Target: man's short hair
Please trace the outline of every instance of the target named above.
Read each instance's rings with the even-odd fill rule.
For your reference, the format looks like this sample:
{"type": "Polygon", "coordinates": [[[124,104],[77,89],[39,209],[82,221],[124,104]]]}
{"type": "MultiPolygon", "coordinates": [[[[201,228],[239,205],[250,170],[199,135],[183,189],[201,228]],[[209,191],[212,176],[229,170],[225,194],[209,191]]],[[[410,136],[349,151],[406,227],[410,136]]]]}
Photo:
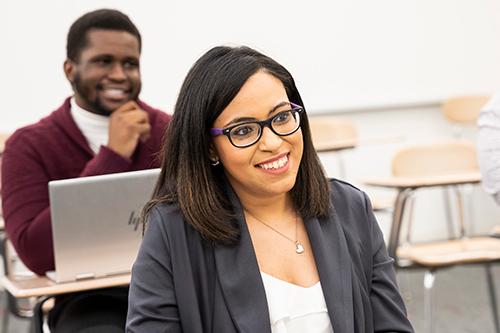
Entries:
{"type": "Polygon", "coordinates": [[[141,49],[141,35],[137,28],[128,16],[117,10],[105,9],[99,9],[85,14],[76,20],[70,27],[67,37],[67,58],[77,62],[80,54],[80,53],[87,45],[88,41],[87,36],[87,32],[92,29],[99,29],[110,30],[125,31],[133,35],[138,39],[139,45],[139,52],[141,49]]]}

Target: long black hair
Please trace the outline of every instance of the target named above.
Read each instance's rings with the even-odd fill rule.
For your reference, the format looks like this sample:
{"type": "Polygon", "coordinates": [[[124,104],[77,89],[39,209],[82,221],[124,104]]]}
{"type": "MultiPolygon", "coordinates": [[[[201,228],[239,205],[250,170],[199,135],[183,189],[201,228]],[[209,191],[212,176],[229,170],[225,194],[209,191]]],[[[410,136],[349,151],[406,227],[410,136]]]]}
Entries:
{"type": "MultiPolygon", "coordinates": [[[[181,88],[175,107],[173,118],[166,133],[162,157],[162,168],[153,199],[146,205],[145,216],[157,203],[178,203],[187,223],[191,224],[204,238],[219,243],[227,244],[238,240],[240,230],[234,224],[234,213],[225,189],[226,183],[223,167],[212,167],[209,158],[209,151],[212,140],[210,129],[217,118],[235,97],[247,80],[258,71],[264,71],[278,78],[283,84],[290,102],[304,105],[291,75],[285,68],[272,59],[248,47],[231,47],[221,46],[213,48],[203,55],[191,68],[181,88]]],[[[329,186],[313,146],[307,116],[304,114],[301,120],[301,129],[303,137],[303,153],[296,181],[291,193],[296,208],[302,217],[323,216],[328,214],[329,206],[329,186]]]]}

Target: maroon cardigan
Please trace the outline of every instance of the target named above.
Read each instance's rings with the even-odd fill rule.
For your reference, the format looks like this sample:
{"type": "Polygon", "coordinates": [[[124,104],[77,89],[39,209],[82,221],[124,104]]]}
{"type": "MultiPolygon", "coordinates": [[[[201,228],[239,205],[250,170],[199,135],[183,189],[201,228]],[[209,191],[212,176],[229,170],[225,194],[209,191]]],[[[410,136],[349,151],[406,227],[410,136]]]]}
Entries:
{"type": "Polygon", "coordinates": [[[161,166],[157,155],[161,147],[163,134],[172,117],[139,101],[140,107],[148,113],[151,126],[151,137],[144,143],[140,142],[130,160],[126,159],[104,146],[101,146],[99,152],[95,155],[70,114],[70,98],[67,98],[61,107],[35,124],[24,127],[16,131],[7,142],[2,156],[1,189],[4,220],[7,233],[20,257],[27,267],[39,275],[54,269],[54,259],[48,189],[48,182],[54,180],[155,168],[161,166]]]}

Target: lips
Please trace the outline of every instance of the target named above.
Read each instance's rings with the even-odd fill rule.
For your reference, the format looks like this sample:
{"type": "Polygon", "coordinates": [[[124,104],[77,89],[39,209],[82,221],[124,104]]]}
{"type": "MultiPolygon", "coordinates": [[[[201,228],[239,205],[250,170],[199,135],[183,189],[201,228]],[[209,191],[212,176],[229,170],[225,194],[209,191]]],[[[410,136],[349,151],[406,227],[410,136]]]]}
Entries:
{"type": "Polygon", "coordinates": [[[265,162],[257,164],[256,166],[265,170],[267,170],[271,171],[280,169],[287,165],[289,158],[288,154],[282,154],[282,155],[277,157],[277,158],[269,160],[265,162]]]}

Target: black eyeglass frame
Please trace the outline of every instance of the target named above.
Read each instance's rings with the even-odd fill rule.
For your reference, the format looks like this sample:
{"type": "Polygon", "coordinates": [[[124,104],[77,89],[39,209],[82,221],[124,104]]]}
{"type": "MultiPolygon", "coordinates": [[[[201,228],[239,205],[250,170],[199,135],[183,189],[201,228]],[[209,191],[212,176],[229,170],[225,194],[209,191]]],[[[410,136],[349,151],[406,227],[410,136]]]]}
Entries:
{"type": "Polygon", "coordinates": [[[287,136],[292,134],[296,132],[301,126],[301,117],[305,110],[303,107],[297,104],[290,102],[290,104],[294,109],[282,111],[274,115],[267,119],[260,121],[248,121],[240,123],[230,126],[226,128],[211,128],[210,132],[213,136],[224,135],[228,138],[230,142],[234,147],[241,148],[246,148],[253,145],[259,141],[262,136],[264,127],[268,127],[273,133],[279,136],[287,136]],[[230,132],[235,128],[249,123],[254,124],[258,124],[260,127],[259,135],[254,142],[242,146],[240,145],[236,145],[231,138],[230,132]],[[275,118],[287,112],[293,112],[298,113],[299,117],[297,127],[292,131],[288,133],[284,134],[277,133],[272,126],[272,123],[275,118]]]}

